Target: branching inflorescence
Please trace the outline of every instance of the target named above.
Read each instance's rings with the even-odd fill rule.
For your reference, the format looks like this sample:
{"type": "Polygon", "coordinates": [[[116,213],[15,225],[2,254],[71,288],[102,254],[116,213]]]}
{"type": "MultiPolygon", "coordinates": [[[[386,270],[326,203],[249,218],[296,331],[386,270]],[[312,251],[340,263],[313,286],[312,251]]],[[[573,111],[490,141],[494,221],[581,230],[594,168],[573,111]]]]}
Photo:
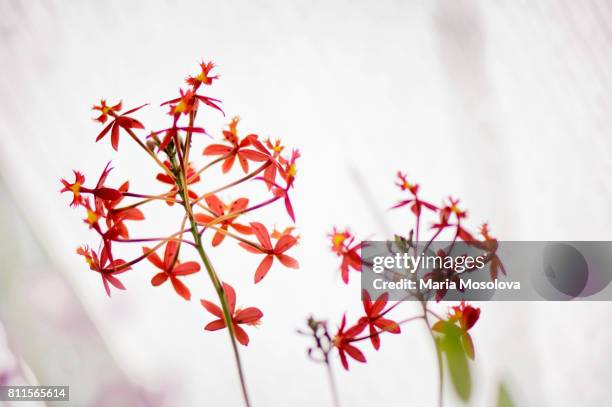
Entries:
{"type": "MultiPolygon", "coordinates": [[[[389,313],[400,305],[400,301],[389,304],[389,294],[385,292],[375,299],[370,298],[368,291],[362,290],[363,314],[352,324],[348,324],[345,312],[336,331],[331,331],[327,321],[308,318],[308,330],[298,331],[311,338],[314,343],[308,350],[308,354],[313,360],[325,364],[329,375],[334,401],[338,405],[338,396],[331,366],[332,354],[337,354],[344,369],[349,370],[349,360],[366,364],[366,357],[359,347],[360,343],[370,342],[375,350],[380,350],[382,334],[401,334],[403,324],[419,320],[424,321],[435,346],[439,375],[439,405],[443,405],[443,355],[446,360],[453,384],[459,396],[465,400],[469,398],[470,382],[467,358],[475,359],[474,345],[469,331],[479,319],[480,310],[462,301],[459,305],[450,307],[448,315],[442,317],[432,310],[430,298],[438,302],[445,298],[446,289],[415,298],[420,305],[420,313],[397,320],[389,319],[389,313]]],[[[481,226],[479,239],[465,227],[466,211],[460,209],[458,200],[451,198],[439,206],[424,200],[419,196],[419,185],[408,182],[405,174],[398,172],[396,184],[402,192],[408,195],[391,208],[409,208],[413,221],[406,236],[396,235],[394,241],[416,255],[429,249],[433,243],[445,237],[450,244],[446,252],[438,250],[437,255],[443,257],[451,254],[456,243],[476,248],[482,252],[492,280],[496,279],[499,272],[505,274],[504,266],[496,254],[498,243],[490,234],[487,223],[481,226]],[[424,216],[431,219],[426,239],[423,232],[424,216]]],[[[339,268],[342,280],[348,285],[350,274],[362,271],[361,251],[367,243],[358,241],[350,230],[334,228],[329,235],[332,252],[342,259],[339,268]]],[[[458,279],[458,275],[453,269],[438,268],[425,274],[424,278],[438,281],[458,279]]]]}
{"type": "Polygon", "coordinates": [[[126,290],[119,275],[140,266],[155,273],[150,281],[153,286],[161,286],[169,280],[175,292],[186,301],[191,300],[191,292],[185,281],[191,281],[188,276],[198,273],[203,265],[218,297],[218,303],[202,299],[201,304],[216,319],[206,325],[204,329],[211,331],[228,328],[241,382],[245,403],[250,405],[236,341],[245,346],[249,343],[248,335],[241,325],[258,325],[264,313],[257,308],[236,309],[236,293],[213,267],[204,240],[206,232],[212,235],[211,248],[222,244],[227,237],[234,239],[248,252],[264,256],[254,275],[255,284],[263,280],[276,258],[285,267],[298,268],[298,262],[286,253],[298,242],[291,226],[284,230],[271,232],[260,222],[241,223],[243,217],[278,201],[282,202],[291,220],[296,221],[289,193],[294,184],[298,150],[285,157],[281,141],[262,140],[256,133],[240,137],[238,131],[239,118],[233,118],[223,133],[222,143],[207,145],[202,153],[209,161],[199,166],[192,162],[193,141],[197,137],[208,136],[208,131],[195,123],[198,112],[204,106],[223,113],[219,100],[200,93],[203,88],[211,85],[219,76],[211,74],[214,63],[200,63],[200,73],[187,78],[187,90],[180,89],[180,96],[160,104],[169,108],[170,126],[143,136],[135,133],[145,128],[144,124],[132,116],[147,105],[123,111],[122,102],[109,106],[104,99],[92,109],[100,113],[96,120],[104,126],[95,141],[110,137],[112,147],[118,151],[121,136],[127,136],[137,143],[158,167],[157,180],[169,190],[162,193],[132,193],[128,181],[116,188],[106,185],[111,168],[108,163],[94,186],[86,186],[85,175],[74,170],[75,181],[61,180],[64,192],[72,193],[71,207],[82,207],[86,211],[85,223],[99,236],[100,244],[95,250],[87,246],[78,247],[77,253],[84,257],[90,269],[100,275],[106,293],[111,296],[111,288],[126,290]],[[182,208],[183,218],[178,229],[165,237],[132,238],[128,229],[129,222],[145,220],[144,206],[155,201],[165,202],[169,207],[176,206],[182,208]],[[198,191],[198,184],[219,164],[223,174],[228,174],[237,160],[244,175],[220,187],[204,192],[198,191]],[[250,199],[235,191],[245,185],[260,185],[269,191],[270,198],[253,204],[250,199]],[[139,246],[132,260],[117,259],[113,252],[114,245],[130,243],[139,246]],[[179,260],[186,246],[194,247],[201,262],[179,260]],[[230,193],[240,196],[226,203],[218,195],[222,193],[230,193]],[[254,184],[250,180],[263,181],[254,184]]]}

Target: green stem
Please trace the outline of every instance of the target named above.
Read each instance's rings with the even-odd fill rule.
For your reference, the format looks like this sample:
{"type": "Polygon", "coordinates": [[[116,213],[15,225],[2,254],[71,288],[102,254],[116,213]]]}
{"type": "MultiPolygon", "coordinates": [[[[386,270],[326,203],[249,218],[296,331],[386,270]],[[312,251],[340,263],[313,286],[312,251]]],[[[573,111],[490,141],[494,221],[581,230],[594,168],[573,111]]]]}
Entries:
{"type": "Polygon", "coordinates": [[[229,307],[226,295],[221,282],[212,265],[209,258],[204,250],[196,224],[192,216],[190,215],[191,231],[195,241],[197,250],[202,260],[217,294],[221,305],[225,322],[228,329],[241,385],[245,406],[250,407],[250,403],[247,390],[239,352],[236,341],[235,332],[229,307]]]}
{"type": "Polygon", "coordinates": [[[195,246],[205,267],[219,299],[223,313],[224,320],[228,330],[241,385],[245,406],[250,407],[250,403],[246,386],[242,365],[238,348],[236,341],[234,326],[227,299],[222,283],[217,274],[203,246],[201,238],[194,217],[187,190],[186,184],[185,174],[176,163],[175,155],[170,157],[174,169],[179,169],[179,178],[177,182],[183,201],[183,205],[185,209],[190,225],[190,229],[193,237],[195,246]]]}

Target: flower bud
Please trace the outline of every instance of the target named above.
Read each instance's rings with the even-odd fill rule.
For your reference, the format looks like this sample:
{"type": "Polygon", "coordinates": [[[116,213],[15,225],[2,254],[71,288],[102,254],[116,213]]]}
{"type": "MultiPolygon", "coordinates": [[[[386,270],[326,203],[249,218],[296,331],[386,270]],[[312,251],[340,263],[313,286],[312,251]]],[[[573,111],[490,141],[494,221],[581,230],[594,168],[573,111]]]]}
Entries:
{"type": "Polygon", "coordinates": [[[154,140],[150,139],[148,141],[147,139],[146,145],[149,150],[154,151],[154,150],[157,145],[157,144],[154,140]]]}

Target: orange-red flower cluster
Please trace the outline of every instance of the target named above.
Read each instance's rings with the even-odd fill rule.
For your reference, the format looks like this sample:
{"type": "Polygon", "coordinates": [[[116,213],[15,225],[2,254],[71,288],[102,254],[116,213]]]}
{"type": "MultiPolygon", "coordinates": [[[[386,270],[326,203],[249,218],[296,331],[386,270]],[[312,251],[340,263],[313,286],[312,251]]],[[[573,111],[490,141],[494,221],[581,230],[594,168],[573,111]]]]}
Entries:
{"type": "MultiPolygon", "coordinates": [[[[276,260],[286,267],[298,268],[298,261],[288,254],[298,241],[292,227],[270,233],[261,221],[251,218],[260,209],[281,200],[291,220],[295,217],[289,194],[295,183],[296,163],[300,155],[296,149],[285,157],[281,141],[260,140],[257,134],[238,135],[238,117],[233,118],[222,132],[221,141],[207,144],[202,150],[191,148],[193,143],[208,140],[194,135],[209,134],[195,122],[202,107],[212,108],[224,114],[219,100],[204,94],[203,90],[220,77],[212,72],[215,66],[212,62],[201,62],[199,73],[186,78],[187,89],[179,89],[179,95],[160,104],[168,107],[169,123],[160,130],[143,134],[144,124],[133,116],[148,104],[123,111],[123,103],[110,104],[104,99],[92,107],[98,114],[95,120],[104,126],[97,136],[96,142],[110,134],[112,148],[118,150],[120,135],[128,135],[151,159],[156,168],[149,173],[166,186],[162,191],[132,192],[128,180],[117,187],[106,185],[111,168],[107,164],[95,185],[88,185],[82,172],[74,170],[74,182],[63,179],[61,192],[71,194],[70,207],[81,207],[85,212],[84,222],[100,237],[99,249],[95,251],[86,246],[78,248],[78,254],[84,257],[90,269],[101,275],[105,291],[110,296],[111,286],[124,291],[125,287],[116,276],[139,266],[145,258],[150,264],[147,269],[154,271],[150,285],[159,287],[168,281],[177,295],[188,301],[193,295],[187,283],[196,279],[201,266],[205,266],[222,304],[229,306],[233,330],[237,341],[246,346],[249,338],[240,325],[257,325],[263,315],[258,308],[235,309],[235,290],[220,279],[210,264],[204,233],[212,236],[210,247],[216,247],[229,238],[236,240],[243,249],[264,256],[258,266],[254,265],[256,283],[262,280],[276,260]],[[152,237],[133,237],[128,229],[130,221],[144,221],[143,208],[154,201],[184,208],[184,216],[177,229],[168,234],[159,233],[152,237]],[[220,166],[224,178],[230,178],[221,186],[205,192],[201,186],[204,173],[216,165],[220,166]],[[116,245],[125,243],[139,244],[139,249],[132,260],[114,259],[116,245]],[[247,185],[254,187],[260,184],[248,182],[263,178],[262,189],[269,197],[257,203],[249,195],[247,185]],[[194,253],[203,261],[183,260],[190,245],[195,248],[194,253]],[[236,160],[243,173],[237,179],[231,175],[236,160]],[[202,151],[205,162],[199,164],[191,152],[199,155],[202,151]],[[237,197],[224,202],[225,195],[237,197]],[[157,252],[163,248],[163,259],[157,252]]],[[[222,309],[208,301],[201,300],[206,309],[219,318],[206,326],[207,331],[228,327],[222,309]]]]}
{"type": "Polygon", "coordinates": [[[344,315],[338,330],[332,339],[332,344],[338,351],[343,366],[347,371],[349,367],[347,355],[358,362],[365,363],[366,359],[363,353],[355,346],[355,342],[369,339],[376,351],[380,348],[380,334],[384,332],[395,334],[399,334],[401,330],[399,323],[384,317],[393,307],[387,308],[388,297],[387,293],[382,294],[374,301],[372,301],[368,292],[363,289],[362,297],[364,316],[360,317],[355,324],[350,327],[346,328],[346,315],[344,315]],[[358,335],[363,332],[367,327],[369,335],[359,337],[358,335]]]}
{"type": "MultiPolygon", "coordinates": [[[[393,205],[392,209],[408,207],[414,221],[406,236],[395,235],[395,241],[401,243],[406,250],[427,249],[435,241],[446,237],[450,244],[446,250],[451,252],[456,242],[460,241],[484,252],[484,262],[489,265],[491,278],[496,279],[501,271],[505,275],[505,269],[497,254],[498,242],[490,233],[488,224],[484,223],[480,229],[481,240],[466,229],[467,212],[459,207],[459,200],[449,197],[447,202],[437,205],[421,198],[419,185],[408,180],[406,174],[398,171],[396,184],[402,193],[409,195],[393,205]],[[428,237],[423,240],[425,217],[431,218],[428,237]]],[[[383,293],[373,302],[369,294],[365,289],[362,294],[364,313],[352,326],[347,326],[345,314],[335,335],[327,333],[327,324],[319,320],[310,335],[315,339],[316,346],[310,349],[309,354],[316,348],[323,356],[322,362],[328,363],[328,353],[333,348],[337,349],[343,367],[348,370],[348,362],[349,358],[362,363],[366,361],[365,355],[356,346],[356,342],[369,339],[376,350],[380,348],[380,334],[385,333],[397,334],[401,332],[400,324],[417,319],[427,320],[428,314],[436,315],[427,307],[431,292],[421,298],[424,314],[398,322],[388,319],[385,315],[397,306],[399,302],[387,307],[389,297],[388,293],[383,293]],[[329,349],[323,344],[328,336],[330,345],[329,349]],[[365,329],[369,334],[360,336],[365,329]]],[[[354,234],[347,229],[342,230],[335,227],[329,235],[332,253],[341,258],[339,267],[342,280],[348,284],[350,271],[361,272],[362,268],[361,251],[367,243],[356,241],[354,234]]],[[[480,310],[462,302],[459,306],[452,307],[447,319],[441,319],[430,327],[434,332],[443,333],[448,324],[461,331],[461,339],[468,357],[474,359],[474,348],[472,338],[468,332],[480,317],[480,310]]],[[[436,269],[425,274],[423,278],[446,280],[454,280],[458,278],[454,270],[436,269]]],[[[446,290],[441,289],[433,293],[437,302],[446,296],[446,290]]],[[[445,257],[445,252],[440,250],[437,255],[445,257]]]]}

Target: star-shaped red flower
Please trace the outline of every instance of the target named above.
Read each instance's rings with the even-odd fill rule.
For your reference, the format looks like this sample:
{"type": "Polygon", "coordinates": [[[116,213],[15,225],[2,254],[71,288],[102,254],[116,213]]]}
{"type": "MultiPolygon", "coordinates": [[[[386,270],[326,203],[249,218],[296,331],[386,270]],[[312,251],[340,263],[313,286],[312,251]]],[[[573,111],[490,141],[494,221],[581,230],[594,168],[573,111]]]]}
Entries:
{"type": "MultiPolygon", "coordinates": [[[[191,296],[190,289],[177,277],[193,274],[200,270],[200,265],[196,262],[192,261],[183,263],[179,262],[178,257],[179,243],[175,241],[167,241],[163,261],[155,252],[151,252],[147,258],[153,265],[162,271],[158,273],[152,278],[151,283],[154,287],[165,283],[169,278],[176,293],[189,302],[191,296]]],[[[143,246],[143,253],[146,254],[152,250],[143,246]]]]}
{"type": "MultiPolygon", "coordinates": [[[[236,295],[234,289],[228,283],[222,283],[227,300],[232,323],[236,338],[240,344],[247,346],[249,342],[249,336],[240,325],[244,324],[246,325],[255,326],[259,325],[263,314],[257,307],[249,307],[242,309],[236,309],[236,295]]],[[[202,299],[201,303],[206,310],[218,318],[218,319],[207,324],[204,329],[209,331],[213,331],[225,328],[226,324],[223,316],[223,312],[221,308],[212,302],[202,299]]]]}
{"type": "Polygon", "coordinates": [[[297,269],[299,265],[298,261],[292,257],[284,253],[299,242],[293,235],[287,234],[280,236],[275,245],[273,246],[268,232],[266,228],[263,224],[256,222],[249,223],[262,248],[257,248],[240,241],[239,245],[248,251],[257,254],[264,254],[266,255],[257,268],[254,278],[255,283],[259,282],[263,279],[270,269],[275,258],[287,267],[297,269]]]}

